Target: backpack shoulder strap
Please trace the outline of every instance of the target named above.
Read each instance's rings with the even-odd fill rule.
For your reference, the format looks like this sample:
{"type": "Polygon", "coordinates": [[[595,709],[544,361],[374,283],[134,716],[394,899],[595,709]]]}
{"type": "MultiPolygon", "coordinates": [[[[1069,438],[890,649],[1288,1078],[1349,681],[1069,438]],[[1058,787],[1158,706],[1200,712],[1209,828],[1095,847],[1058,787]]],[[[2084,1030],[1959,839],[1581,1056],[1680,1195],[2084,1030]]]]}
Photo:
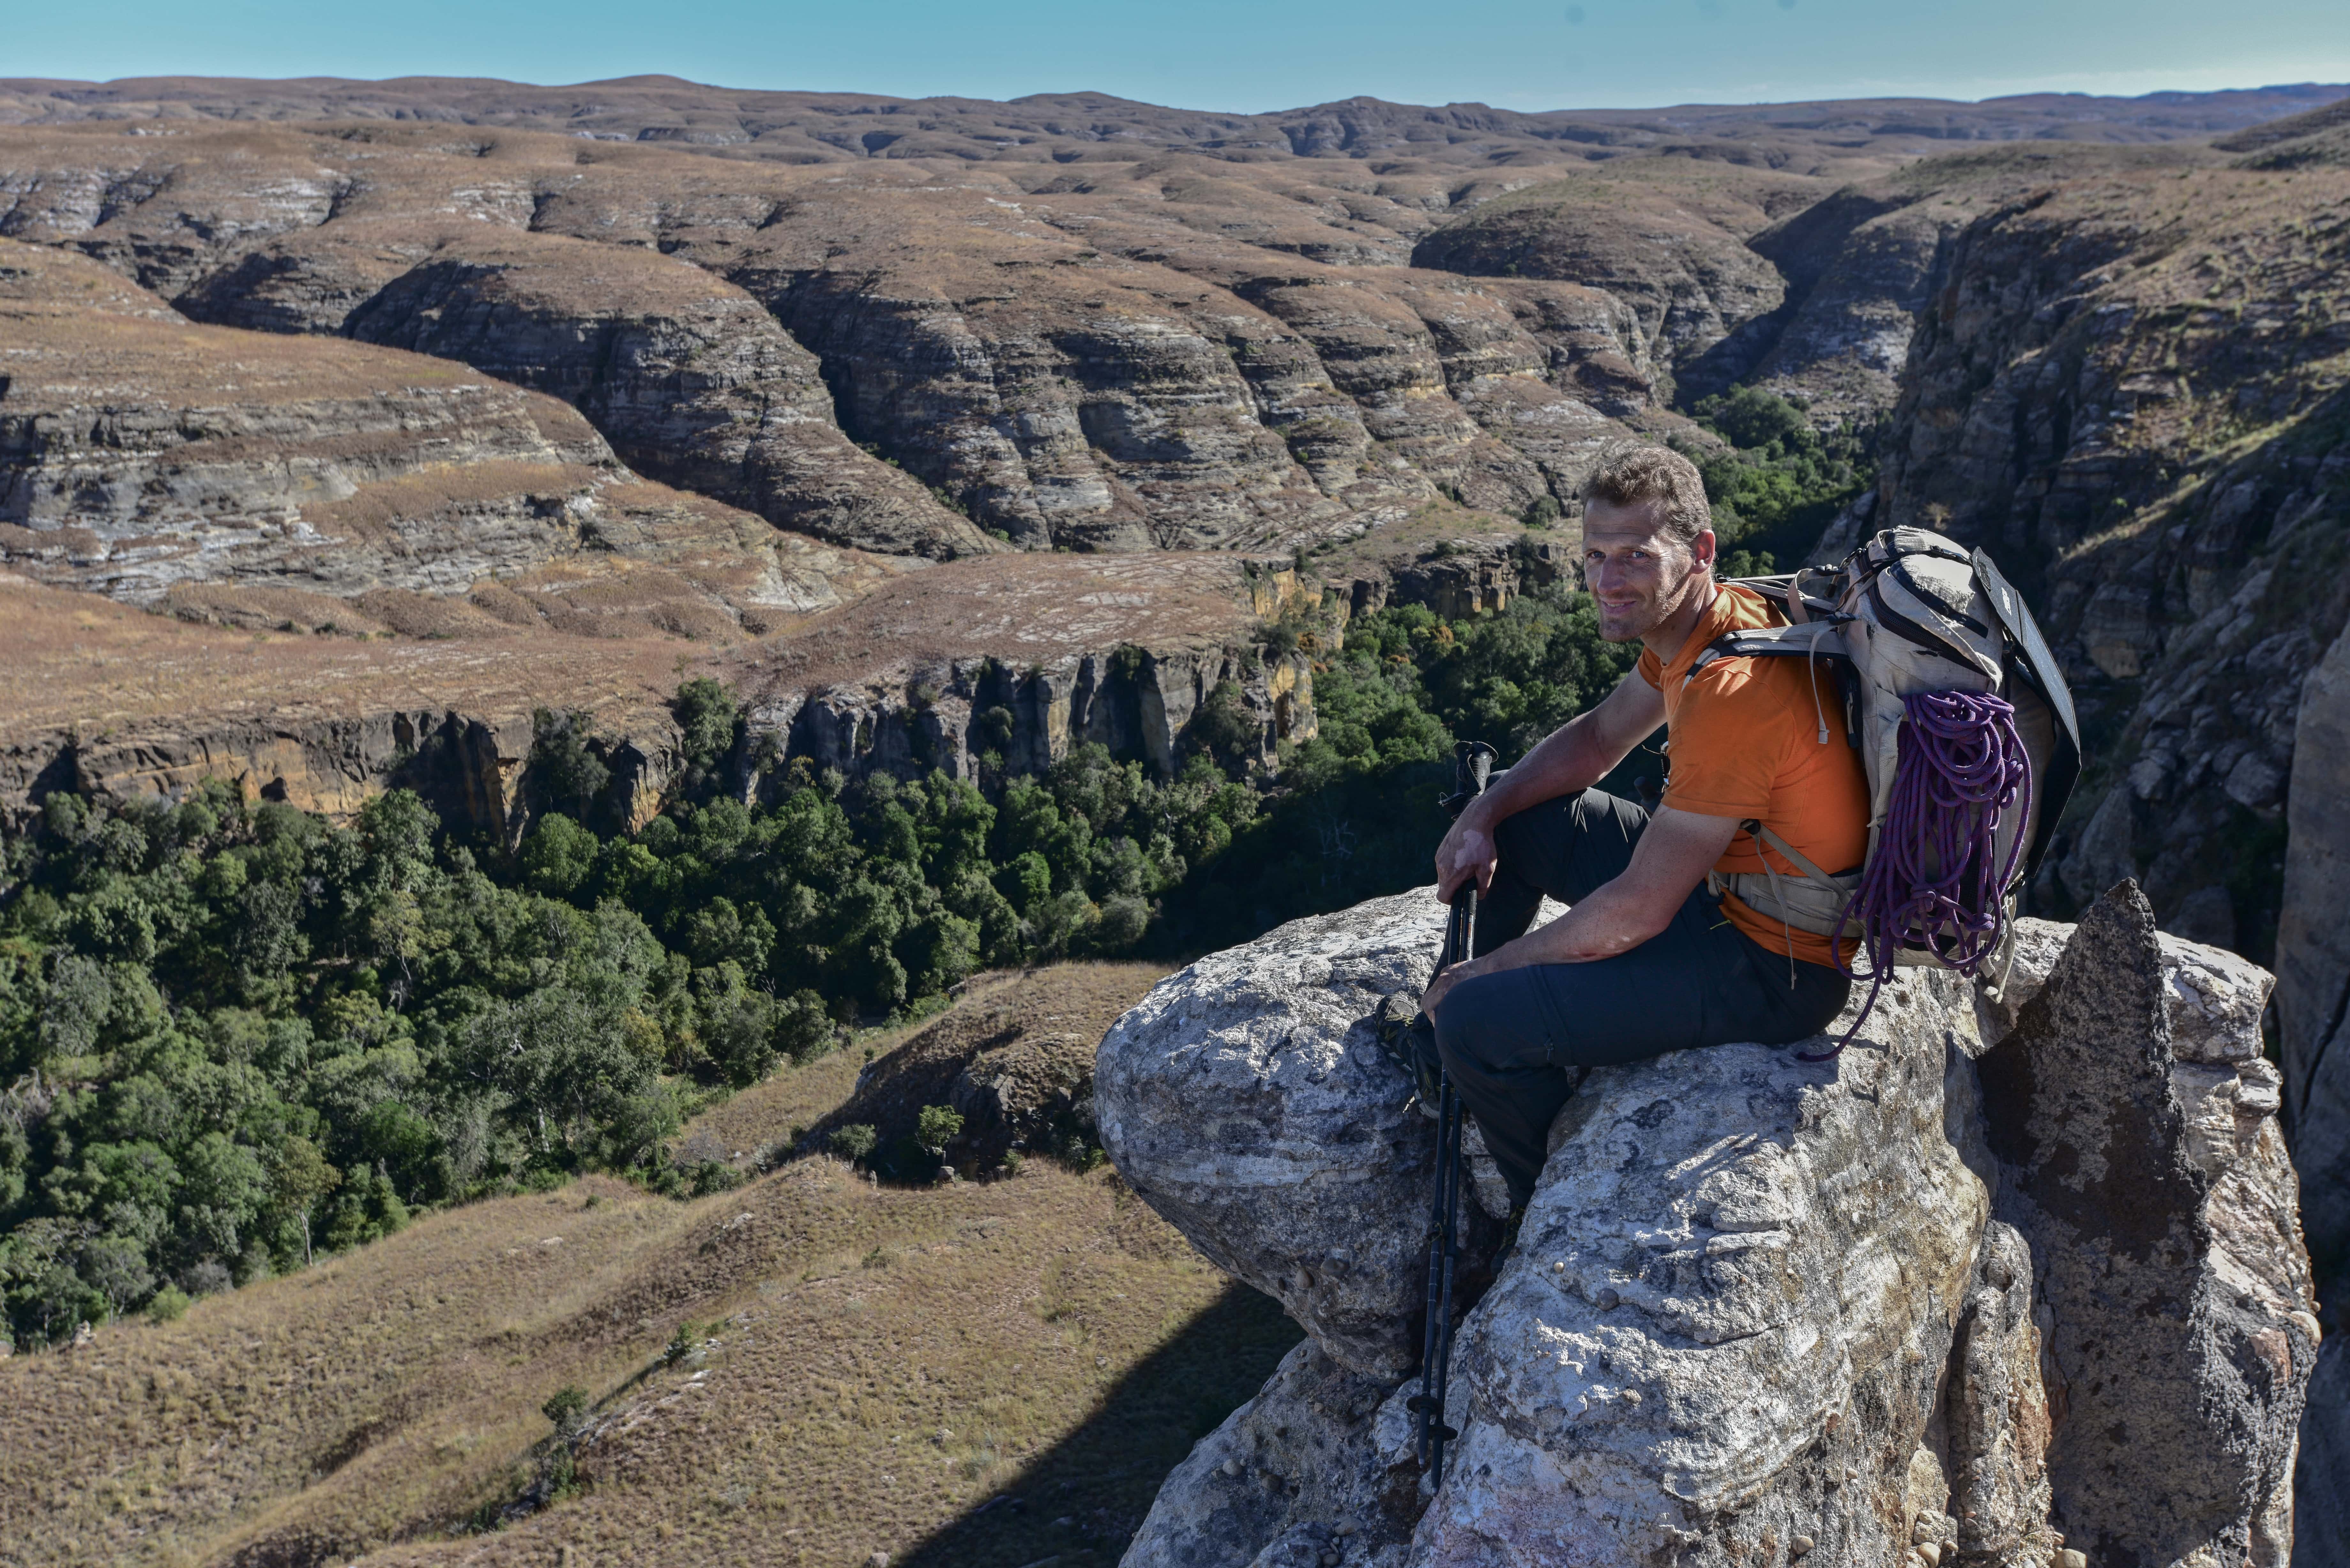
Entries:
{"type": "MultiPolygon", "coordinates": [[[[1701,670],[1721,659],[1746,657],[1796,657],[1814,663],[1819,660],[1852,662],[1852,656],[1842,634],[1841,624],[1850,617],[1840,617],[1835,619],[1812,619],[1802,624],[1741,630],[1724,634],[1707,646],[1692,662],[1683,687],[1701,670]]],[[[1830,733],[1815,676],[1813,683],[1818,743],[1826,745],[1830,733]]],[[[1847,739],[1852,734],[1847,722],[1847,739]]]]}

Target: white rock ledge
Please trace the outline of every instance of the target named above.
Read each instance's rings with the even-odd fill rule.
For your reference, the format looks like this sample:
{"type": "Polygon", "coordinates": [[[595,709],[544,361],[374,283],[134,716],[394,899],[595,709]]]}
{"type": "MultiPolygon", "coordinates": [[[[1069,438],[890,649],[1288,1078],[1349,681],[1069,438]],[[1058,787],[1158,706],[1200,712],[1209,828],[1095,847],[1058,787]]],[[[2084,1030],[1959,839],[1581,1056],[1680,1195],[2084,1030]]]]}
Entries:
{"type": "Polygon", "coordinates": [[[1972,1568],[2041,1568],[2061,1539],[2100,1560],[2181,1568],[2282,1568],[2290,1554],[2291,1441],[2316,1349],[2307,1272],[2257,1028],[2268,977],[2236,956],[2161,937],[2126,883],[2073,928],[2030,921],[2009,997],[1991,1007],[1954,975],[1901,971],[1857,1041],[1833,1063],[1803,1064],[1792,1049],[1731,1044],[1593,1073],[1564,1113],[1519,1244],[1459,1327],[1451,1419],[1462,1430],[1433,1501],[1412,1457],[1403,1401],[1416,1353],[1433,1132],[1363,1023],[1384,992],[1425,983],[1442,915],[1426,889],[1294,924],[1170,977],[1104,1039],[1096,1080],[1105,1144],[1128,1182],[1222,1269],[1278,1296],[1312,1338],[1170,1479],[1125,1559],[1131,1568],[1264,1568],[1328,1560],[1382,1568],[1610,1568],[1658,1564],[1875,1568],[1916,1563],[1913,1541],[1972,1568]],[[2219,1507],[2148,1511],[2123,1505],[2186,1466],[2219,1507]],[[2140,1256],[2150,1223],[2106,1173],[2143,1169],[2169,1209],[2158,1256],[2140,1256]],[[2176,1369],[2123,1387],[2102,1345],[2157,1349],[2176,1369]],[[2086,1257],[2136,1292],[2114,1324],[2081,1274],[2086,1257]],[[2085,1135],[2075,1105],[2117,1106],[2085,1135]],[[2179,1323],[2147,1327],[2158,1292],[2179,1323]]]}

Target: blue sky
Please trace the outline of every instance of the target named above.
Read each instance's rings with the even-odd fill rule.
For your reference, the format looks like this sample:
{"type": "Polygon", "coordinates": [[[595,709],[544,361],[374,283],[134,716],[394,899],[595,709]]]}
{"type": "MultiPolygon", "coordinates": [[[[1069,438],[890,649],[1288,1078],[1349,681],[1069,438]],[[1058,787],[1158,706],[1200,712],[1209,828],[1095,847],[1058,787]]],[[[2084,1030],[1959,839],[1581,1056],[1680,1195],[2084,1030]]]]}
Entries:
{"type": "Polygon", "coordinates": [[[0,11],[0,77],[470,75],[559,83],[657,71],[731,86],[997,98],[1084,88],[1191,108],[1264,111],[1361,94],[1426,104],[1471,99],[1522,109],[1914,94],[1970,99],[2041,89],[2123,93],[2350,79],[2350,4],[2343,0],[1191,0],[1183,5],[1095,0],[683,0],[649,5],[642,0],[404,0],[375,5],[297,0],[15,0],[0,11]]]}

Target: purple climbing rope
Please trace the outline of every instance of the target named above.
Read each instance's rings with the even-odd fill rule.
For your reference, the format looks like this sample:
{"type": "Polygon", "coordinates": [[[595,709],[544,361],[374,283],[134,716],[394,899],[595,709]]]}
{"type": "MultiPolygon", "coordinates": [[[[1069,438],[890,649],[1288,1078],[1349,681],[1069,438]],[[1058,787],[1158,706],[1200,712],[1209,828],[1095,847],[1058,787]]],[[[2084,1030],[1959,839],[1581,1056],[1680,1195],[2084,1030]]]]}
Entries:
{"type": "Polygon", "coordinates": [[[2008,701],[1985,692],[1927,691],[1906,696],[1895,778],[1878,845],[1835,936],[1840,950],[1846,925],[1856,927],[1870,968],[1865,977],[1839,958],[1846,976],[1871,980],[1870,993],[1852,1028],[1826,1053],[1800,1059],[1821,1062],[1835,1056],[1866,1023],[1900,950],[1922,949],[1953,970],[1976,977],[2001,949],[2005,919],[2004,894],[2027,847],[2020,830],[2002,856],[1999,829],[2012,808],[2028,823],[2033,794],[2029,759],[2008,701]]]}

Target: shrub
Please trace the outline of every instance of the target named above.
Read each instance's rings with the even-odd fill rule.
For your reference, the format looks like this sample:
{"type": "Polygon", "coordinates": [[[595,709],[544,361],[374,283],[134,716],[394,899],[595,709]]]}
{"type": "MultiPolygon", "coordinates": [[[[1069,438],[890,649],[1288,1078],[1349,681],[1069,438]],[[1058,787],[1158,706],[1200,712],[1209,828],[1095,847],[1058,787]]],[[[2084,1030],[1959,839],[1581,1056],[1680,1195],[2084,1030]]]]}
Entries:
{"type": "Polygon", "coordinates": [[[177,1321],[187,1312],[192,1298],[178,1287],[167,1284],[154,1293],[147,1304],[146,1314],[151,1322],[160,1324],[177,1321]]]}
{"type": "Polygon", "coordinates": [[[715,765],[733,746],[739,713],[733,695],[719,682],[704,676],[685,681],[679,689],[671,710],[681,730],[681,748],[691,767],[706,770],[715,765]]]}
{"type": "Polygon", "coordinates": [[[590,1402],[587,1389],[576,1385],[564,1386],[542,1405],[542,1412],[553,1426],[557,1437],[567,1438],[577,1433],[584,1423],[585,1414],[590,1402]]]}
{"type": "Polygon", "coordinates": [[[834,1156],[854,1164],[866,1160],[873,1154],[879,1143],[878,1131],[873,1126],[865,1124],[850,1124],[834,1129],[827,1137],[827,1147],[834,1156]]]}
{"type": "Polygon", "coordinates": [[[961,1134],[963,1125],[962,1115],[949,1106],[926,1106],[920,1110],[917,1120],[917,1138],[922,1148],[933,1156],[942,1155],[946,1146],[961,1134]]]}

